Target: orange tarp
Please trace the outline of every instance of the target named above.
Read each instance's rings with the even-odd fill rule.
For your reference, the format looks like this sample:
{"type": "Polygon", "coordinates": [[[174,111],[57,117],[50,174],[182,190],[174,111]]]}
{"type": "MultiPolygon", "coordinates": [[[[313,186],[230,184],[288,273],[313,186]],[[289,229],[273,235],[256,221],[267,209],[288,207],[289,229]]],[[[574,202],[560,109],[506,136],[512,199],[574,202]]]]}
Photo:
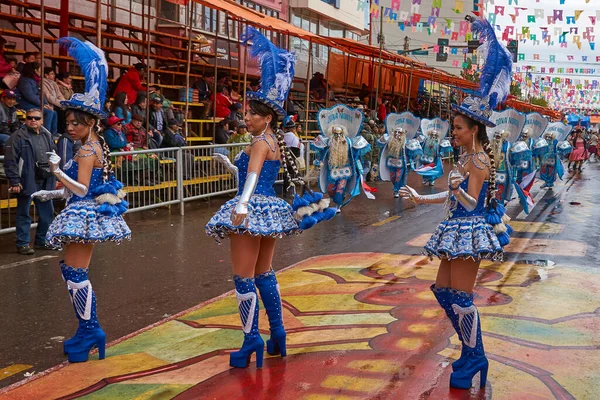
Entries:
{"type": "Polygon", "coordinates": [[[302,29],[282,20],[263,14],[230,0],[192,0],[195,2],[220,11],[227,13],[230,19],[241,21],[266,29],[293,36],[306,40],[311,40],[313,43],[336,47],[330,39],[302,29]]]}

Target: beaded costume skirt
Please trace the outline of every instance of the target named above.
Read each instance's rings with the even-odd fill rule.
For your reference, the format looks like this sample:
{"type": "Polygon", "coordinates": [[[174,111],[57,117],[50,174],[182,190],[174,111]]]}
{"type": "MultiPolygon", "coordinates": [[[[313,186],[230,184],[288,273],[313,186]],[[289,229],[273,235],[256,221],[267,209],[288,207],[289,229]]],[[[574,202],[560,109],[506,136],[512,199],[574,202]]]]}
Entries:
{"type": "Polygon", "coordinates": [[[250,199],[248,206],[248,214],[244,222],[240,225],[233,225],[231,219],[232,212],[235,208],[239,199],[239,195],[224,204],[214,215],[205,227],[206,234],[212,237],[219,243],[231,234],[244,234],[254,236],[258,236],[281,237],[300,233],[301,230],[293,216],[293,211],[290,205],[284,200],[274,196],[267,196],[258,194],[254,194],[250,199]]]}
{"type": "Polygon", "coordinates": [[[51,245],[55,247],[60,247],[70,243],[85,243],[90,244],[110,241],[118,243],[131,238],[131,230],[121,216],[108,216],[101,213],[98,210],[101,205],[92,199],[88,199],[72,202],[67,205],[52,222],[46,235],[46,241],[51,245]]]}
{"type": "Polygon", "coordinates": [[[441,222],[432,236],[424,247],[427,255],[431,257],[437,257],[441,259],[472,259],[477,261],[484,259],[501,260],[503,256],[503,250],[494,231],[492,226],[488,224],[483,216],[470,216],[472,217],[457,218],[446,220],[441,222]]]}

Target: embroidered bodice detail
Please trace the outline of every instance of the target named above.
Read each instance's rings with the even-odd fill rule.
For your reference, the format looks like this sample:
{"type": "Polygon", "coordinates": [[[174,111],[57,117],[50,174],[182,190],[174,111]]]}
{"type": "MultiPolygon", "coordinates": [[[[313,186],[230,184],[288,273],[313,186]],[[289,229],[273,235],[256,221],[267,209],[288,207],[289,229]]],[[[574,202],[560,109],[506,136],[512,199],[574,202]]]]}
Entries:
{"type": "MultiPolygon", "coordinates": [[[[254,194],[259,194],[267,196],[276,196],[273,186],[277,178],[277,176],[281,166],[281,161],[277,160],[265,160],[260,173],[258,183],[254,194]]],[[[238,167],[239,186],[238,184],[238,196],[242,193],[245,183],[249,165],[250,157],[245,151],[241,151],[234,164],[238,167]]]]}

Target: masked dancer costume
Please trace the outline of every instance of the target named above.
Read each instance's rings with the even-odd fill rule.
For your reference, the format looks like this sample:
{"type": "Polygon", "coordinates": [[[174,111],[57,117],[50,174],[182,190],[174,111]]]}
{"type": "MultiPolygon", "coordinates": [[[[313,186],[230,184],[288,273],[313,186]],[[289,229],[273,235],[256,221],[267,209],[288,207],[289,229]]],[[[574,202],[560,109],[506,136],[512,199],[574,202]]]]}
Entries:
{"type": "MultiPolygon", "coordinates": [[[[296,234],[320,221],[332,218],[336,214],[335,209],[328,208],[329,203],[322,194],[308,191],[301,197],[296,195],[292,206],[282,199],[278,198],[273,187],[282,165],[280,160],[265,160],[259,173],[249,171],[250,157],[246,151],[240,151],[234,165],[223,155],[217,154],[213,156],[238,177],[239,187],[237,195],[222,206],[214,215],[205,227],[205,232],[219,243],[225,238],[233,234],[276,238],[296,234]],[[235,214],[245,214],[245,220],[236,226],[232,220],[235,214]]],[[[244,338],[241,350],[230,353],[230,366],[242,368],[248,366],[251,354],[256,352],[256,365],[261,368],[264,352],[264,343],[258,329],[259,309],[257,289],[264,305],[269,321],[271,335],[266,344],[268,354],[286,356],[286,334],[283,324],[281,296],[275,273],[271,270],[250,278],[234,275],[235,290],[244,338]]],[[[242,37],[243,44],[250,42],[249,53],[253,58],[258,58],[262,73],[261,88],[258,92],[247,92],[248,99],[260,102],[269,107],[282,119],[286,114],[283,107],[290,89],[294,75],[295,55],[277,47],[256,29],[249,26],[242,37]]],[[[292,153],[287,149],[281,132],[277,134],[276,142],[287,165],[294,166],[292,153]]],[[[254,137],[250,146],[265,140],[272,152],[276,151],[265,137],[266,131],[254,137]]]]}
{"type": "Polygon", "coordinates": [[[421,119],[421,130],[425,135],[426,138],[423,144],[423,153],[420,157],[420,164],[415,171],[423,177],[423,184],[428,184],[433,187],[436,180],[444,175],[442,159],[442,154],[448,154],[448,148],[453,149],[446,137],[449,131],[449,123],[439,118],[433,119],[421,119]]]}
{"type": "Polygon", "coordinates": [[[398,198],[400,188],[406,185],[409,171],[413,169],[422,152],[420,145],[413,137],[418,129],[420,119],[409,112],[405,112],[401,114],[390,113],[386,118],[386,129],[387,133],[381,136],[377,141],[377,145],[382,148],[379,164],[379,176],[382,181],[391,181],[393,184],[394,197],[398,198]],[[407,138],[410,139],[407,144],[407,138]]]}
{"type": "Polygon", "coordinates": [[[544,182],[541,188],[551,188],[553,187],[557,177],[562,180],[564,173],[564,167],[560,158],[569,154],[571,149],[570,144],[562,139],[567,137],[570,132],[572,127],[560,122],[548,124],[544,132],[542,137],[537,140],[534,146],[534,155],[538,158],[540,167],[540,177],[544,182]]]}
{"type": "Polygon", "coordinates": [[[375,198],[372,194],[373,190],[364,183],[362,157],[371,150],[371,146],[363,136],[359,135],[363,122],[363,116],[360,110],[352,108],[339,104],[327,109],[321,109],[318,114],[318,121],[321,133],[311,144],[311,148],[316,152],[315,164],[320,167],[319,183],[320,189],[328,194],[339,209],[360,193],[361,186],[368,198],[375,198]]]}
{"type": "MultiPolygon", "coordinates": [[[[55,154],[50,155],[51,170],[65,188],[52,191],[40,191],[31,195],[45,201],[60,198],[66,199],[66,206],[53,221],[45,239],[54,247],[67,247],[71,244],[94,244],[109,241],[119,243],[126,239],[130,239],[131,231],[121,216],[128,208],[128,204],[124,199],[125,193],[121,190],[123,186],[115,177],[110,166],[108,158],[109,150],[105,143],[85,140],[75,158],[66,163],[63,172],[58,166],[61,158],[55,154]],[[103,168],[93,168],[88,187],[78,182],[78,161],[79,157],[94,157],[103,164],[103,168]],[[92,144],[98,144],[105,149],[103,153],[98,153],[92,144]]],[[[60,265],[63,279],[66,283],[79,325],[75,336],[64,342],[64,350],[70,362],[80,362],[87,361],[90,350],[94,347],[98,347],[100,360],[105,357],[106,336],[98,321],[96,310],[96,296],[88,277],[88,268],[74,268],[61,261],[60,265]]],[[[76,93],[68,100],[61,101],[61,105],[68,110],[78,110],[89,114],[99,121],[107,116],[102,110],[106,94],[108,67],[103,52],[89,42],[82,42],[74,38],[64,37],[58,41],[79,64],[85,76],[85,94],[76,93]]]]}
{"type": "MultiPolygon", "coordinates": [[[[504,207],[495,199],[495,167],[481,152],[463,155],[458,163],[464,167],[471,163],[473,167],[479,169],[490,168],[490,180],[484,182],[477,198],[473,198],[468,192],[469,177],[465,177],[457,170],[451,171],[449,177],[449,191],[427,196],[420,195],[408,186],[401,190],[401,195],[418,203],[439,203],[445,201],[449,207],[448,217],[438,227],[424,248],[428,255],[438,257],[443,260],[464,259],[471,259],[476,262],[485,259],[500,260],[503,255],[503,248],[509,241],[509,228],[505,223],[508,219],[504,214],[504,207]]],[[[454,362],[450,382],[451,387],[466,389],[470,388],[473,377],[481,371],[480,386],[484,387],[487,379],[488,363],[483,346],[479,313],[473,302],[473,293],[467,293],[448,287],[431,286],[434,295],[452,323],[463,345],[460,359],[454,362]]],[[[479,94],[481,98],[467,97],[461,106],[453,105],[455,112],[489,127],[495,127],[489,119],[493,108],[508,96],[512,71],[512,55],[498,42],[493,28],[486,20],[476,20],[472,26],[473,32],[478,33],[482,44],[477,51],[486,61],[481,73],[479,94]]],[[[488,156],[491,149],[486,144],[481,143],[488,156]]]]}

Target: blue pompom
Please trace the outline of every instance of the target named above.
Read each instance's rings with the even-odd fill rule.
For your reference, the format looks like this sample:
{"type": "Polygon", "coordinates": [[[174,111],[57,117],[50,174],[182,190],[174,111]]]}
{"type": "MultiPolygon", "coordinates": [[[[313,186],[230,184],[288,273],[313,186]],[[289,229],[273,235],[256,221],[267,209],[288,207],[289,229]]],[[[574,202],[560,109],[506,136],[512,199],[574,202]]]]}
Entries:
{"type": "Polygon", "coordinates": [[[322,222],[324,219],[324,214],[321,212],[316,212],[311,215],[317,222],[318,223],[322,222]]]}
{"type": "Polygon", "coordinates": [[[337,213],[337,212],[336,208],[332,207],[328,208],[326,208],[326,209],[322,211],[323,217],[325,221],[331,220],[337,213]]]}
{"type": "Polygon", "coordinates": [[[497,235],[498,240],[501,246],[503,247],[509,244],[510,240],[510,239],[509,235],[505,232],[497,235]]]}
{"type": "Polygon", "coordinates": [[[486,214],[486,222],[491,225],[496,225],[502,222],[501,218],[495,211],[491,211],[486,214]]]}
{"type": "Polygon", "coordinates": [[[323,193],[319,192],[313,192],[313,196],[314,202],[320,202],[322,199],[324,195],[323,193]]]}
{"type": "Polygon", "coordinates": [[[294,197],[294,199],[292,203],[292,209],[296,212],[299,208],[307,206],[310,204],[306,199],[302,198],[297,194],[295,194],[294,197]]]}
{"type": "Polygon", "coordinates": [[[125,201],[121,201],[121,202],[115,205],[117,210],[117,215],[121,215],[125,213],[127,210],[129,206],[129,203],[125,201]]]}
{"type": "Polygon", "coordinates": [[[119,180],[118,181],[114,175],[112,175],[110,181],[114,187],[118,190],[122,189],[124,186],[119,180]]]}
{"type": "Polygon", "coordinates": [[[117,190],[113,184],[109,182],[97,186],[97,187],[92,190],[92,195],[95,197],[104,194],[109,193],[115,195],[117,195],[117,190]]]}
{"type": "Polygon", "coordinates": [[[496,206],[496,210],[497,214],[501,217],[505,214],[505,208],[502,204],[498,203],[496,206]]]}
{"type": "Polygon", "coordinates": [[[507,229],[506,233],[509,235],[511,235],[513,233],[513,229],[510,225],[506,224],[505,224],[507,229]]]}
{"type": "Polygon", "coordinates": [[[116,206],[109,203],[104,203],[98,208],[98,212],[104,215],[108,216],[113,217],[118,215],[118,210],[116,206]]]}
{"type": "Polygon", "coordinates": [[[307,230],[311,228],[316,224],[317,224],[317,220],[311,216],[305,216],[302,220],[299,225],[300,229],[305,230],[307,230]]]}

